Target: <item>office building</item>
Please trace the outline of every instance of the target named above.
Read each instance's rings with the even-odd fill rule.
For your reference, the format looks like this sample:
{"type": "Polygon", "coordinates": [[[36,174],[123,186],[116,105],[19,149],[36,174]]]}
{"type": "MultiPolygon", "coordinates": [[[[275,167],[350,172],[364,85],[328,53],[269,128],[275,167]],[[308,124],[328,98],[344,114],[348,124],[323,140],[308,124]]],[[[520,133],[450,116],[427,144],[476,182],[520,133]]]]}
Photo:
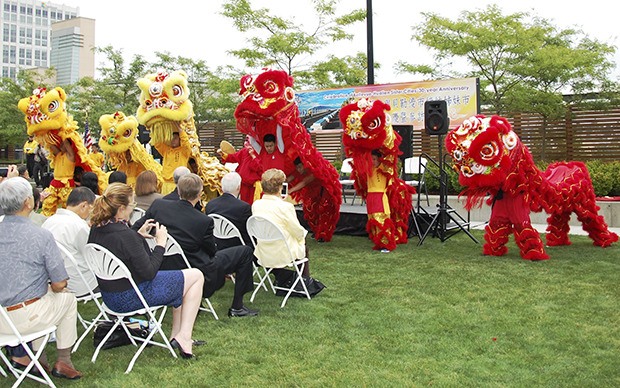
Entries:
{"type": "Polygon", "coordinates": [[[79,7],[72,7],[60,4],[31,0],[0,0],[0,8],[2,12],[2,38],[0,42],[2,50],[2,57],[0,63],[0,76],[15,79],[19,70],[35,68],[48,68],[52,66],[57,69],[57,84],[64,85],[72,83],[85,76],[94,76],[94,53],[92,49],[94,45],[94,19],[79,18],[79,7]]]}

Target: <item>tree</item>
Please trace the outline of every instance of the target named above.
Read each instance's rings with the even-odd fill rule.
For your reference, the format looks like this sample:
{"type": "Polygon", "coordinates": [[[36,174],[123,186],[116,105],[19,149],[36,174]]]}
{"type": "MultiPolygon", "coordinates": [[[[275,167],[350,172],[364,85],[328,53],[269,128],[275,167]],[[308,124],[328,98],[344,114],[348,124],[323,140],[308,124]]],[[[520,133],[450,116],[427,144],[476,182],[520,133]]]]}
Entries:
{"type": "Polygon", "coordinates": [[[24,114],[17,107],[18,101],[22,98],[30,96],[33,90],[40,87],[48,88],[55,86],[47,83],[55,78],[55,73],[53,69],[48,69],[42,72],[29,70],[21,70],[18,74],[15,81],[9,78],[2,78],[0,81],[0,106],[4,107],[0,112],[0,144],[4,146],[8,144],[21,144],[27,139],[27,129],[24,120],[24,114]]]}
{"type": "MultiPolygon", "coordinates": [[[[337,0],[313,0],[314,10],[317,16],[316,25],[311,31],[306,32],[303,27],[293,19],[287,19],[277,16],[267,8],[253,10],[249,0],[231,0],[224,3],[222,15],[231,19],[238,30],[242,32],[253,31],[257,33],[248,39],[250,47],[229,51],[235,56],[243,60],[248,67],[252,68],[271,67],[283,70],[292,76],[298,71],[305,70],[304,82],[319,84],[326,79],[311,80],[310,76],[319,74],[317,66],[321,61],[313,61],[309,58],[328,43],[344,40],[349,40],[353,37],[345,31],[345,27],[365,19],[365,10],[357,9],[341,15],[336,15],[337,0]]],[[[337,70],[342,73],[341,78],[346,79],[351,76],[357,78],[354,74],[359,71],[359,67],[353,69],[337,67],[331,67],[332,71],[337,70]]]]}
{"type": "MultiPolygon", "coordinates": [[[[300,84],[306,85],[314,89],[335,88],[345,86],[365,85],[367,81],[367,54],[359,53],[354,56],[337,57],[330,54],[327,61],[321,62],[314,65],[309,70],[296,72],[296,81],[300,84]]],[[[379,64],[374,64],[375,69],[381,68],[379,64]]]]}
{"type": "MultiPolygon", "coordinates": [[[[528,13],[518,13],[503,15],[497,5],[491,5],[482,11],[463,11],[456,22],[432,13],[423,13],[424,20],[414,27],[413,39],[434,50],[437,63],[445,63],[457,58],[464,58],[471,67],[469,71],[459,74],[455,72],[451,75],[479,77],[481,84],[481,101],[497,114],[517,111],[538,113],[547,119],[556,118],[564,114],[562,92],[582,93],[586,91],[595,91],[604,86],[613,66],[608,57],[616,51],[614,47],[590,38],[581,31],[574,29],[559,29],[546,20],[532,16],[528,13]]],[[[433,75],[439,74],[430,66],[405,64],[401,62],[398,67],[402,71],[410,71],[433,75]]]]}
{"type": "Polygon", "coordinates": [[[142,76],[152,68],[141,55],[135,55],[127,66],[121,50],[116,50],[110,46],[102,48],[95,49],[106,55],[106,62],[99,70],[102,75],[102,80],[95,80],[89,77],[83,78],[67,88],[69,107],[69,112],[79,124],[82,129],[88,116],[89,127],[95,138],[100,133],[99,118],[105,114],[111,114],[117,111],[121,111],[128,115],[135,115],[138,107],[138,98],[140,91],[136,84],[137,79],[142,76]]]}

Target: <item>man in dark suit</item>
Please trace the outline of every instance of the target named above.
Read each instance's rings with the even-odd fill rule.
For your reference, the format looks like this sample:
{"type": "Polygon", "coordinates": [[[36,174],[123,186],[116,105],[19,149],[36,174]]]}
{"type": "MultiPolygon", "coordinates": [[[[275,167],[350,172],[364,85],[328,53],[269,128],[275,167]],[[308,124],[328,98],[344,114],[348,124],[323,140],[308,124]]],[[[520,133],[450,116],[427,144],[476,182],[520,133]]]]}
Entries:
{"type": "MultiPolygon", "coordinates": [[[[224,285],[225,275],[235,273],[236,277],[233,301],[228,313],[232,317],[241,317],[258,315],[258,311],[252,310],[243,305],[243,295],[253,290],[253,249],[247,246],[239,246],[217,251],[213,232],[214,224],[212,219],[203,213],[195,210],[194,206],[199,200],[203,186],[202,180],[197,174],[190,173],[181,177],[177,183],[177,188],[180,198],[177,202],[163,199],[155,200],[146,212],[145,216],[136,222],[131,228],[138,230],[147,219],[152,219],[166,226],[169,234],[179,243],[192,267],[200,269],[205,278],[203,293],[203,297],[209,297],[224,285]]],[[[177,260],[173,258],[163,262],[161,269],[182,269],[184,265],[182,259],[177,260]]]]}
{"type": "MultiPolygon", "coordinates": [[[[192,172],[187,167],[183,166],[178,166],[173,172],[173,177],[174,183],[178,185],[178,182],[181,177],[192,172]]],[[[177,188],[171,192],[163,197],[163,199],[176,201],[180,199],[179,194],[177,188]]],[[[194,206],[195,209],[202,211],[202,205],[200,199],[194,206]]]]}
{"type": "MultiPolygon", "coordinates": [[[[251,244],[246,225],[248,219],[252,214],[251,205],[237,198],[241,188],[241,176],[235,172],[229,172],[222,178],[221,183],[223,194],[216,198],[209,201],[205,208],[206,215],[214,214],[218,214],[229,220],[240,232],[244,241],[247,246],[251,244]]],[[[241,243],[238,238],[226,239],[216,239],[218,250],[240,245],[241,243]]]]}

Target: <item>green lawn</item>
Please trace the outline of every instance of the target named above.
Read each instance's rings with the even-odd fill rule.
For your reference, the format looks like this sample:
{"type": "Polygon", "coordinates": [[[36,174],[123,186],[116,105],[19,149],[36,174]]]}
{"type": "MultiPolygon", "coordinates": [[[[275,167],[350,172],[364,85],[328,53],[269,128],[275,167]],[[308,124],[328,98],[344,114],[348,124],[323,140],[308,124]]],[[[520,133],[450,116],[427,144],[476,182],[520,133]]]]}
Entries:
{"type": "MultiPolygon", "coordinates": [[[[211,298],[221,318],[219,322],[206,314],[200,314],[195,329],[194,338],[207,340],[207,345],[193,349],[199,359],[191,361],[173,358],[162,348],[147,348],[129,375],[123,373],[135,349],[129,346],[103,351],[94,365],[89,361],[93,351],[92,341],[85,342],[74,356],[75,365],[86,374],[81,381],[69,383],[55,379],[59,384],[75,387],[118,387],[289,386],[454,387],[620,387],[620,249],[618,245],[605,249],[593,246],[587,237],[573,236],[573,246],[546,248],[552,259],[544,262],[529,262],[521,259],[511,238],[509,254],[501,258],[482,256],[482,247],[461,233],[444,242],[428,237],[420,248],[416,239],[388,255],[372,251],[370,241],[364,237],[335,236],[331,243],[310,242],[311,272],[328,287],[313,300],[291,299],[283,310],[279,308],[280,298],[265,292],[259,294],[253,306],[261,310],[259,318],[229,319],[226,314],[232,296],[232,285],[228,284],[211,298]]],[[[473,231],[474,235],[482,241],[482,231],[473,231]]]]}

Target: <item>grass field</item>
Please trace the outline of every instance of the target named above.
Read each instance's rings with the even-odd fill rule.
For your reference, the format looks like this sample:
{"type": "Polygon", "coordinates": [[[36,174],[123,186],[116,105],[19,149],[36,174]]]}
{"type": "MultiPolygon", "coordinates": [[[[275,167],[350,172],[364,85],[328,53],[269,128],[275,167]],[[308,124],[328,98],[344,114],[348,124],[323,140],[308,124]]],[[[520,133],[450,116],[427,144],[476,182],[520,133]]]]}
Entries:
{"type": "MultiPolygon", "coordinates": [[[[253,307],[262,310],[257,318],[231,319],[225,316],[233,294],[230,282],[211,298],[220,316],[220,322],[205,313],[199,316],[195,327],[194,338],[207,340],[207,345],[193,348],[198,360],[174,359],[162,348],[147,348],[129,375],[123,373],[135,350],[130,346],[103,351],[94,365],[89,361],[93,351],[92,341],[85,342],[74,356],[74,363],[85,375],[80,382],[56,381],[59,385],[77,387],[190,387],[237,386],[318,387],[322,386],[415,387],[620,387],[620,249],[618,245],[605,249],[593,246],[587,237],[573,236],[572,246],[546,248],[552,259],[544,262],[523,261],[511,240],[509,254],[501,258],[482,256],[482,248],[461,233],[442,243],[436,238],[427,238],[421,247],[416,246],[417,239],[389,254],[371,251],[371,242],[365,237],[335,236],[332,242],[323,244],[310,242],[311,273],[328,287],[313,300],[291,299],[283,310],[279,308],[280,298],[265,292],[259,293],[253,307]]],[[[474,235],[482,241],[482,231],[473,231],[474,235]]],[[[0,385],[14,381],[0,378],[0,385]]]]}

